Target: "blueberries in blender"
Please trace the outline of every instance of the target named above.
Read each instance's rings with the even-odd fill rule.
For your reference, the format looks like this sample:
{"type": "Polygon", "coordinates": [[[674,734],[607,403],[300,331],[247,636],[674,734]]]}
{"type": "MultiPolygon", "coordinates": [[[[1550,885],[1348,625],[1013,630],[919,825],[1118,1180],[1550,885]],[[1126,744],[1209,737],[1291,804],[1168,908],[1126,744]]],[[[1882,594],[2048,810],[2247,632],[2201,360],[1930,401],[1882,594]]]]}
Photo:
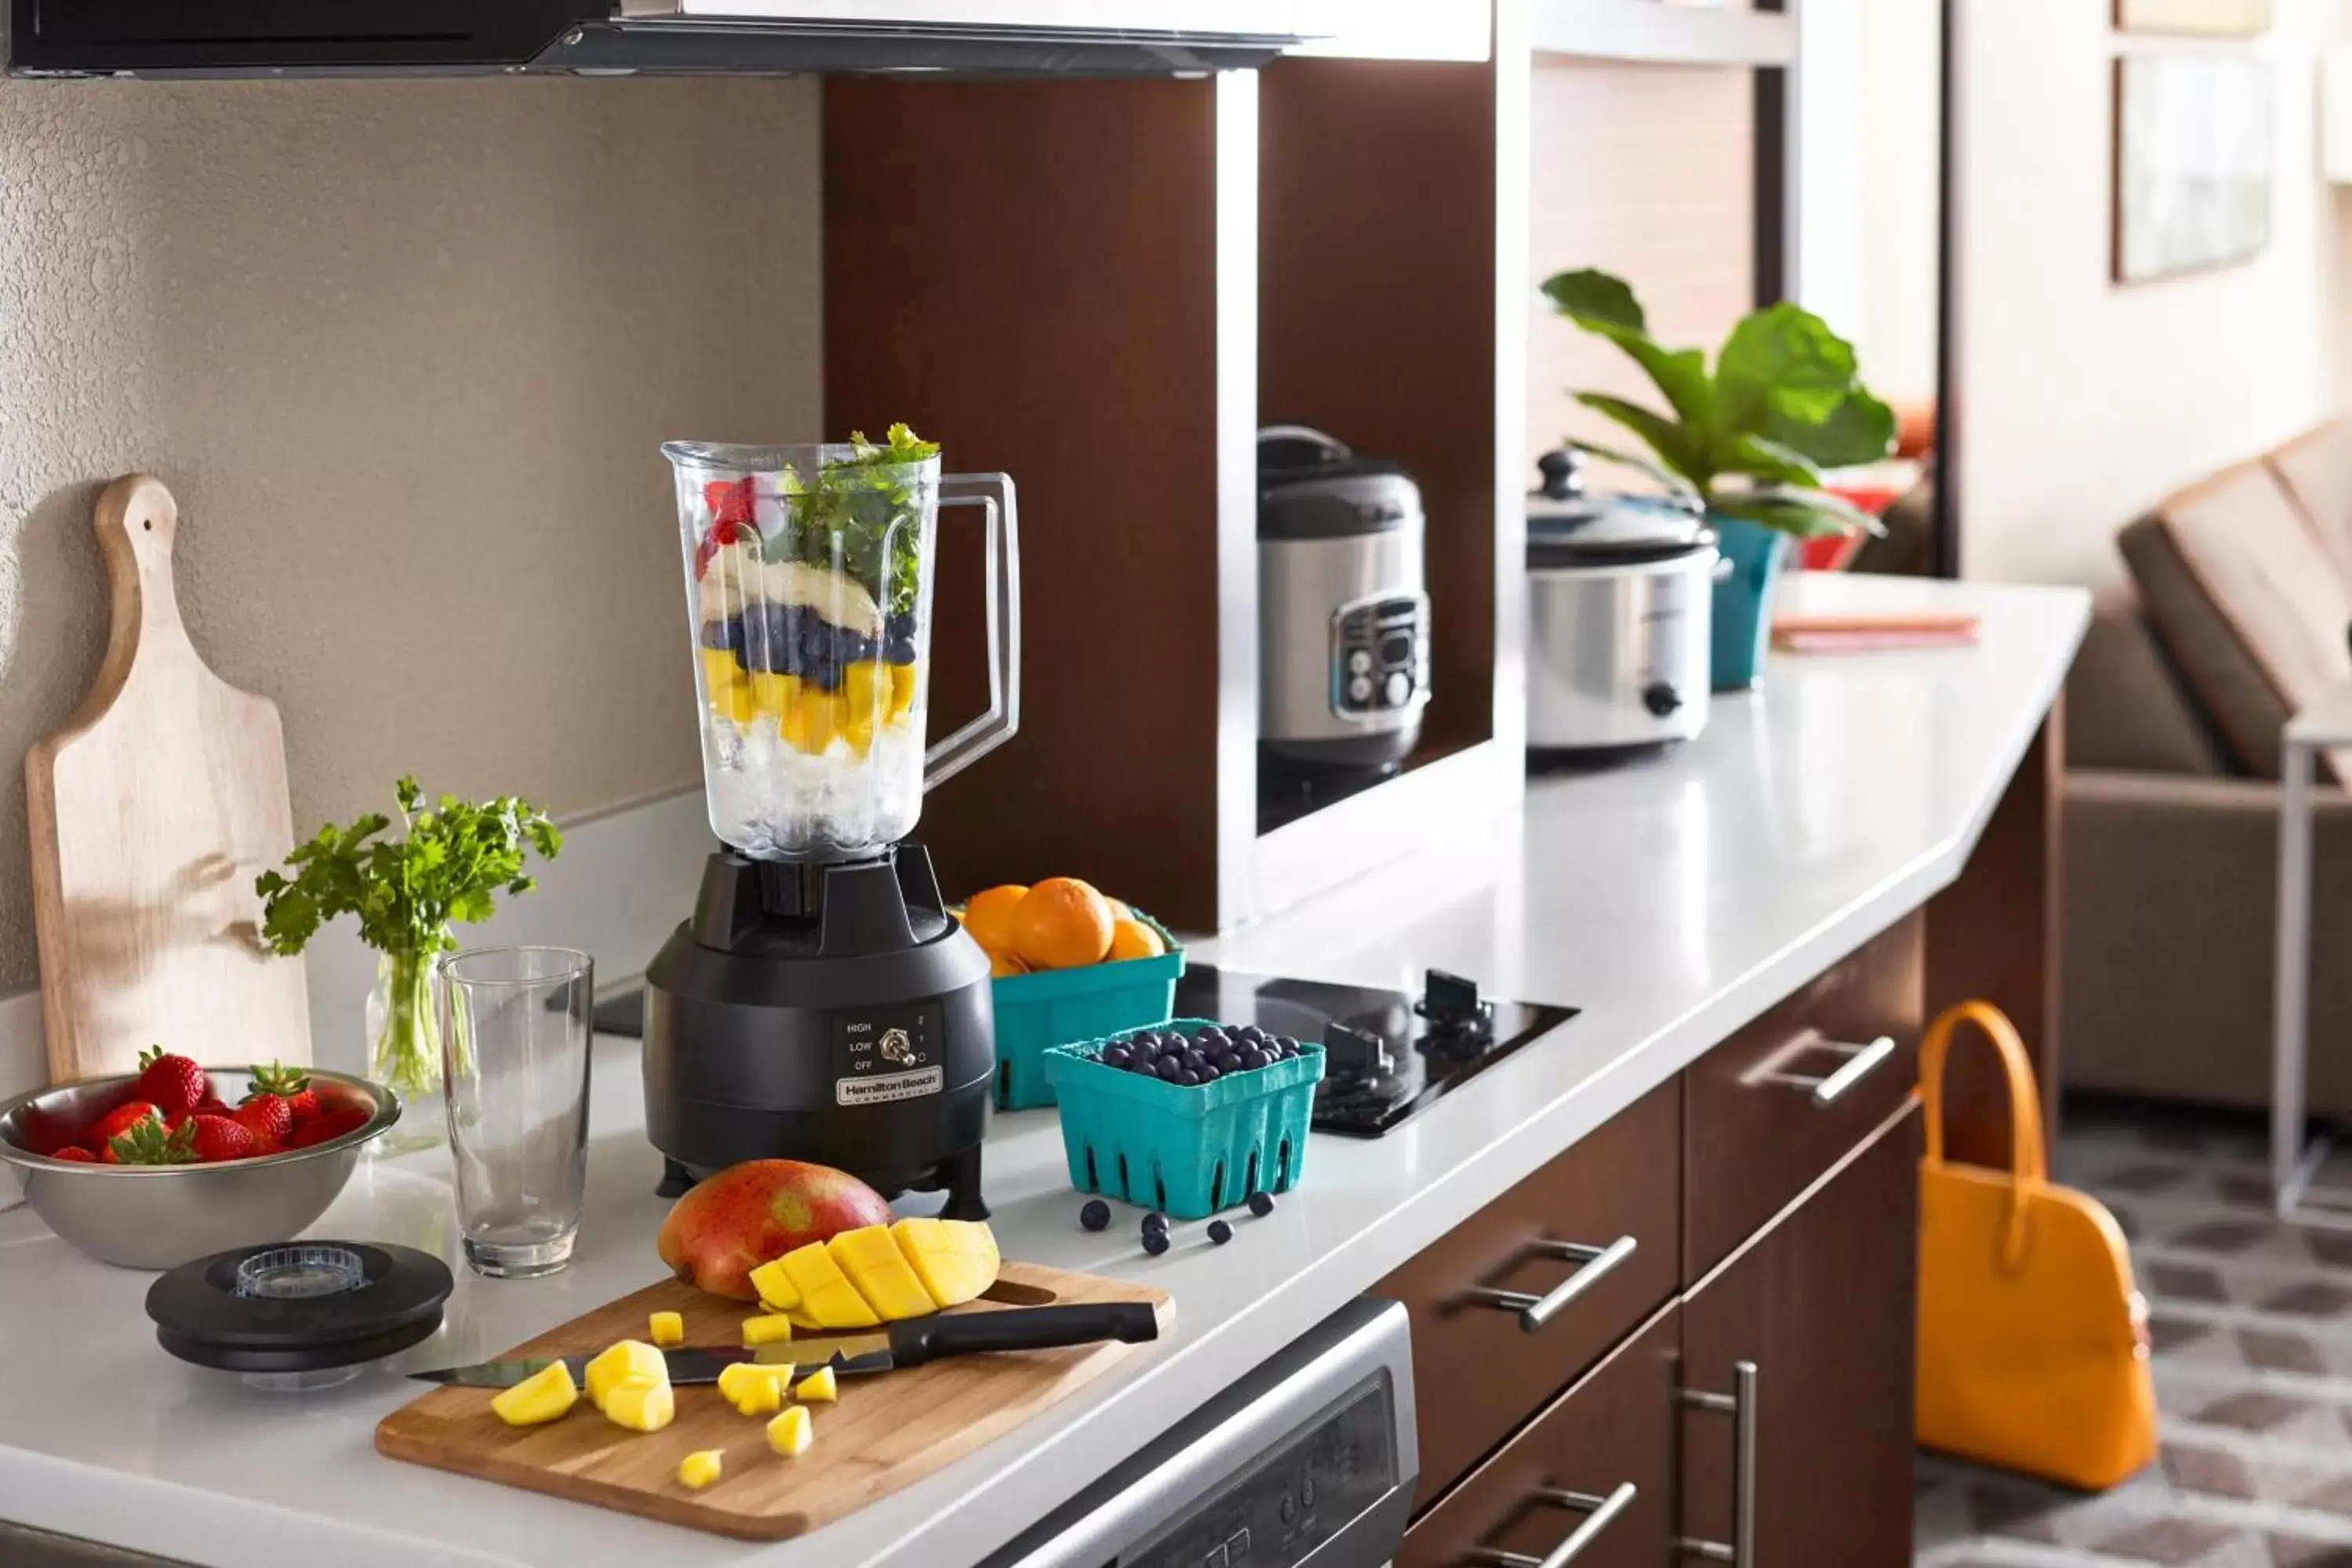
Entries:
{"type": "Polygon", "coordinates": [[[887,662],[901,665],[914,664],[917,660],[916,644],[910,636],[904,637],[893,636],[884,644],[883,656],[887,662]]]}
{"type": "Polygon", "coordinates": [[[1169,1222],[1165,1214],[1155,1209],[1148,1212],[1141,1217],[1140,1227],[1145,1234],[1155,1232],[1165,1234],[1169,1227],[1169,1222]]]}
{"type": "Polygon", "coordinates": [[[1108,1227],[1111,1216],[1109,1205],[1100,1198],[1089,1200],[1083,1205],[1080,1214],[1080,1223],[1085,1229],[1091,1232],[1100,1232],[1108,1227]]]}
{"type": "Polygon", "coordinates": [[[1141,1245],[1147,1253],[1156,1257],[1165,1253],[1171,1246],[1170,1237],[1164,1230],[1146,1230],[1141,1236],[1141,1245]]]}
{"type": "Polygon", "coordinates": [[[838,628],[835,635],[834,651],[838,660],[844,664],[866,661],[873,657],[874,646],[871,640],[853,628],[838,628]]]}
{"type": "Polygon", "coordinates": [[[1271,1215],[1276,1205],[1275,1199],[1270,1193],[1262,1190],[1251,1193],[1247,1199],[1247,1205],[1254,1215],[1262,1217],[1271,1215]]]}
{"type": "Polygon", "coordinates": [[[1224,1220],[1219,1219],[1211,1222],[1207,1228],[1207,1234],[1210,1240],[1216,1245],[1222,1246],[1231,1241],[1234,1234],[1230,1224],[1224,1220]]]}
{"type": "Polygon", "coordinates": [[[912,641],[917,628],[917,618],[911,611],[902,611],[887,617],[885,627],[887,635],[893,639],[904,638],[912,641]]]}
{"type": "Polygon", "coordinates": [[[743,624],[739,617],[702,621],[699,630],[700,646],[716,649],[739,650],[743,645],[743,624]]]}

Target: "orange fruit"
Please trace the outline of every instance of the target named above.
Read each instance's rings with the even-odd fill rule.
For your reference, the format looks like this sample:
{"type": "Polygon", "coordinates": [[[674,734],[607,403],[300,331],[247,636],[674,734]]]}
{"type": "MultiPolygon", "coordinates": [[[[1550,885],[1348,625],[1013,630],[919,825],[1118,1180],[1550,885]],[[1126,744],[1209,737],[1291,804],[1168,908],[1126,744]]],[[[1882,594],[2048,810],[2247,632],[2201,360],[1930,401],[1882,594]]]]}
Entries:
{"type": "Polygon", "coordinates": [[[1023,885],[1007,884],[992,887],[977,893],[969,900],[962,916],[964,927],[982,947],[992,952],[1011,952],[1015,946],[1011,921],[1012,912],[1030,889],[1023,885]]]}
{"type": "Polygon", "coordinates": [[[991,960],[991,973],[992,977],[1012,977],[1032,973],[1029,964],[1016,953],[999,950],[988,950],[991,960]]]}
{"type": "Polygon", "coordinates": [[[1072,878],[1050,878],[1032,887],[1013,909],[1011,919],[1013,949],[1034,968],[1059,969],[1087,966],[1102,961],[1110,947],[1114,919],[1105,898],[1088,883],[1072,878]]]}
{"type": "Polygon", "coordinates": [[[1108,959],[1114,962],[1132,959],[1161,956],[1167,949],[1158,932],[1130,916],[1114,920],[1108,959]]]}
{"type": "Polygon", "coordinates": [[[1106,896],[1106,902],[1112,913],[1114,921],[1127,921],[1134,919],[1132,909],[1121,900],[1106,896]]]}

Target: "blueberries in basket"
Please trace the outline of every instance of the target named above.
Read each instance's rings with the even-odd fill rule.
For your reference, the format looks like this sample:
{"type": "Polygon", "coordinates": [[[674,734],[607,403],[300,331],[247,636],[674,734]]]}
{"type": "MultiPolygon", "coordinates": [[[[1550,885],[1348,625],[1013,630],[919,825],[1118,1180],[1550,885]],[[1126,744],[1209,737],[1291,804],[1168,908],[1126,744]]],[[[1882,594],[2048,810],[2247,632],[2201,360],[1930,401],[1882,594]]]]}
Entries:
{"type": "Polygon", "coordinates": [[[1275,1199],[1270,1193],[1261,1190],[1251,1193],[1247,1199],[1247,1205],[1254,1215],[1264,1217],[1271,1214],[1276,1206],[1275,1199]]]}
{"type": "Polygon", "coordinates": [[[1099,1232],[1107,1229],[1112,1216],[1109,1205],[1103,1200],[1097,1198],[1090,1200],[1083,1205],[1080,1214],[1080,1223],[1085,1229],[1091,1232],[1099,1232]]]}
{"type": "Polygon", "coordinates": [[[1201,1075],[1192,1068],[1181,1068],[1179,1072],[1173,1081],[1181,1087],[1196,1087],[1204,1081],[1201,1075]]]}
{"type": "Polygon", "coordinates": [[[1245,1024],[1229,1031],[1235,1042],[1255,1045],[1263,1044],[1266,1037],[1263,1030],[1256,1024],[1245,1024]]]}
{"type": "Polygon", "coordinates": [[[1230,1224],[1222,1218],[1211,1222],[1207,1227],[1207,1236],[1213,1243],[1222,1246],[1231,1241],[1234,1233],[1230,1224]]]}
{"type": "Polygon", "coordinates": [[[1141,1236],[1141,1245],[1147,1253],[1156,1257],[1165,1253],[1171,1246],[1171,1241],[1166,1230],[1146,1230],[1141,1236]]]}
{"type": "Polygon", "coordinates": [[[1283,1059],[1290,1059],[1300,1055],[1300,1044],[1296,1038],[1286,1036],[1274,1037],[1273,1043],[1279,1051],[1283,1059]]]}
{"type": "Polygon", "coordinates": [[[1141,1230],[1147,1234],[1153,1232],[1166,1233],[1169,1228],[1169,1221],[1165,1214],[1155,1209],[1146,1213],[1139,1222],[1141,1230]]]}
{"type": "Polygon", "coordinates": [[[1184,1070],[1180,1058],[1172,1056],[1160,1057],[1156,1068],[1157,1076],[1166,1081],[1174,1082],[1179,1081],[1184,1070]]]}
{"type": "Polygon", "coordinates": [[[1158,1057],[1149,1052],[1138,1052],[1128,1062],[1126,1069],[1144,1076],[1157,1076],[1158,1057]]]}
{"type": "Polygon", "coordinates": [[[1215,1080],[1223,1076],[1222,1070],[1213,1063],[1208,1063],[1196,1071],[1195,1075],[1199,1081],[1204,1083],[1215,1080]]]}
{"type": "Polygon", "coordinates": [[[1241,1068],[1244,1070],[1253,1070],[1265,1067],[1271,1059],[1263,1049],[1254,1047],[1240,1053],[1239,1059],[1241,1068]]]}
{"type": "Polygon", "coordinates": [[[1101,1051],[1098,1060],[1104,1065],[1116,1068],[1126,1066],[1129,1058],[1129,1054],[1124,1046],[1114,1044],[1101,1051]]]}
{"type": "Polygon", "coordinates": [[[1241,1055],[1236,1051],[1229,1048],[1216,1056],[1213,1060],[1213,1064],[1221,1074],[1229,1073],[1239,1070],[1241,1064],[1241,1055]]]}
{"type": "Polygon", "coordinates": [[[1197,1048],[1220,1048],[1232,1043],[1230,1038],[1223,1029],[1213,1025],[1197,1031],[1192,1039],[1197,1048]]]}

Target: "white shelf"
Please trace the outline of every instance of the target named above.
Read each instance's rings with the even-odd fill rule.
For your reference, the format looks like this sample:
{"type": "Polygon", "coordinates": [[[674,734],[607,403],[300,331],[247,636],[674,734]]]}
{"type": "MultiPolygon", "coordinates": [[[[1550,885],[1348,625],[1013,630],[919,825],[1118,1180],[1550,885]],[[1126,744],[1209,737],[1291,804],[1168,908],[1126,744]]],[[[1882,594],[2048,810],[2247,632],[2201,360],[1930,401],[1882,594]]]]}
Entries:
{"type": "Polygon", "coordinates": [[[1775,67],[1791,64],[1796,49],[1796,22],[1791,13],[1753,10],[1732,4],[1714,6],[1676,4],[1669,0],[1538,0],[1533,20],[1533,46],[1539,66],[1547,58],[1623,60],[1662,64],[1722,67],[1775,67]]]}

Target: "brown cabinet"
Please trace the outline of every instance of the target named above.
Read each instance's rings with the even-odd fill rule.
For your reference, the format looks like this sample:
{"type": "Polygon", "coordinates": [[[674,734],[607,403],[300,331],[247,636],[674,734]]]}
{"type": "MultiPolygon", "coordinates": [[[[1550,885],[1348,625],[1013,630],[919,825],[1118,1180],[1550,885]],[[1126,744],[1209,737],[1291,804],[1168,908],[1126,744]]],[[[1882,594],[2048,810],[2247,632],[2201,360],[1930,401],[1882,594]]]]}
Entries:
{"type": "Polygon", "coordinates": [[[1659,1088],[1502,1195],[1383,1280],[1374,1292],[1402,1301],[1411,1315],[1414,1381],[1421,1403],[1421,1505],[1424,1506],[1507,1438],[1675,1293],[1678,1266],[1680,1085],[1677,1079],[1659,1088]]]}
{"type": "MultiPolygon", "coordinates": [[[[1900,1568],[1910,1562],[1918,1114],[1902,1110],[1824,1184],[1684,1298],[1684,1386],[1691,1394],[1731,1394],[1742,1363],[1752,1365],[1755,1562],[1759,1568],[1900,1568]]],[[[1686,1408],[1682,1415],[1681,1528],[1685,1536],[1732,1543],[1739,1417],[1734,1411],[1686,1408]]]]}
{"type": "Polygon", "coordinates": [[[1587,1545],[1573,1557],[1578,1568],[1662,1568],[1673,1556],[1676,1310],[1671,1307],[1596,1367],[1409,1531],[1396,1568],[1457,1568],[1486,1560],[1479,1552],[1511,1552],[1539,1562],[1556,1551],[1578,1530],[1590,1531],[1587,1545]]]}
{"type": "Polygon", "coordinates": [[[1923,1026],[1924,922],[1916,912],[1886,930],[1702,1058],[1685,1074],[1685,1209],[1682,1280],[1686,1287],[1696,1281],[1865,1138],[1904,1103],[1916,1083],[1916,1047],[1923,1026]]]}

